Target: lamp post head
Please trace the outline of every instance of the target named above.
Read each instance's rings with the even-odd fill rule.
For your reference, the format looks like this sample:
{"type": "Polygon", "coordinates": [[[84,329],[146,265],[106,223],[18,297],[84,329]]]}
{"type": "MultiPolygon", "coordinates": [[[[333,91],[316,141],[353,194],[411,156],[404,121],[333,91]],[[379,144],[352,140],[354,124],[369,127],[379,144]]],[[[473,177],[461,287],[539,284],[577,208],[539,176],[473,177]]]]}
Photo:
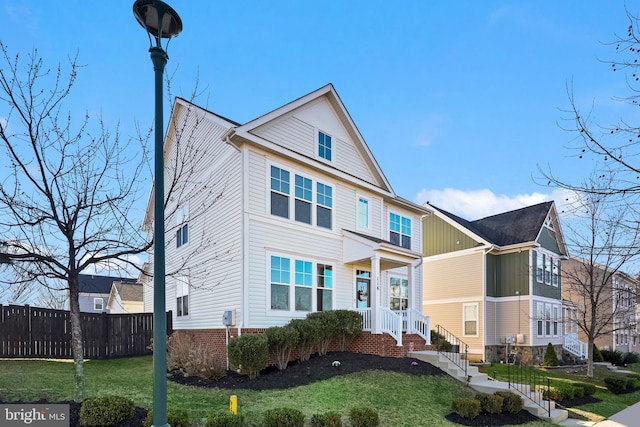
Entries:
{"type": "Polygon", "coordinates": [[[179,34],[182,30],[182,22],[175,10],[165,3],[159,0],[136,0],[133,6],[133,12],[136,19],[147,32],[155,38],[156,42],[156,47],[161,47],[161,39],[165,38],[169,39],[179,34]]]}

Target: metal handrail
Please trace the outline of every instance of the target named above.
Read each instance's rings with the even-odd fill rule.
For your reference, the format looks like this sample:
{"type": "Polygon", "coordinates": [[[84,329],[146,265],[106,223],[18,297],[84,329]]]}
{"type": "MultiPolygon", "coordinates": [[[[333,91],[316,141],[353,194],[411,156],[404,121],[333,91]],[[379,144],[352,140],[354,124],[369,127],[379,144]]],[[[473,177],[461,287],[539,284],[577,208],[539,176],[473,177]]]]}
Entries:
{"type": "Polygon", "coordinates": [[[463,341],[440,325],[436,325],[436,330],[439,336],[437,341],[433,343],[437,346],[437,350],[438,354],[441,354],[457,366],[464,371],[465,378],[468,374],[468,345],[463,341]]]}
{"type": "Polygon", "coordinates": [[[548,413],[549,418],[551,418],[551,391],[550,379],[542,374],[531,366],[518,363],[516,364],[507,364],[508,382],[509,388],[517,391],[538,406],[546,410],[548,413]],[[548,401],[543,397],[546,389],[548,401]]]}

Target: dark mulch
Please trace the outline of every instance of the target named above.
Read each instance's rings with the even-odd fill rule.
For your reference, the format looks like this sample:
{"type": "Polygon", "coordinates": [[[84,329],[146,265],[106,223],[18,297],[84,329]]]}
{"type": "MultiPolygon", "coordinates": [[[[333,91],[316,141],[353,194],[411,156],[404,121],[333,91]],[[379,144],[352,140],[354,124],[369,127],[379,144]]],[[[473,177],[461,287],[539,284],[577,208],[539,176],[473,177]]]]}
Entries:
{"type": "Polygon", "coordinates": [[[304,362],[296,361],[289,364],[286,370],[281,371],[274,367],[270,367],[262,371],[256,379],[250,379],[245,375],[240,375],[232,371],[228,371],[225,377],[217,380],[209,380],[193,376],[185,377],[180,371],[172,371],[169,375],[170,380],[181,384],[202,387],[215,387],[231,389],[248,389],[255,390],[284,389],[308,384],[317,381],[325,380],[333,377],[352,373],[371,370],[383,370],[418,375],[446,375],[442,370],[428,363],[408,358],[397,358],[347,352],[333,352],[323,356],[312,356],[310,360],[304,362]],[[336,367],[332,366],[333,361],[339,361],[340,365],[336,367]]]}
{"type": "Polygon", "coordinates": [[[556,402],[559,405],[566,408],[569,408],[586,404],[593,403],[601,402],[602,400],[593,396],[584,396],[582,397],[577,397],[570,399],[566,399],[556,402]]]}
{"type": "Polygon", "coordinates": [[[445,416],[446,419],[452,422],[467,426],[494,426],[517,425],[539,420],[538,418],[525,410],[522,410],[516,414],[509,413],[493,414],[482,412],[475,418],[471,419],[462,417],[455,413],[451,413],[445,416]]]}

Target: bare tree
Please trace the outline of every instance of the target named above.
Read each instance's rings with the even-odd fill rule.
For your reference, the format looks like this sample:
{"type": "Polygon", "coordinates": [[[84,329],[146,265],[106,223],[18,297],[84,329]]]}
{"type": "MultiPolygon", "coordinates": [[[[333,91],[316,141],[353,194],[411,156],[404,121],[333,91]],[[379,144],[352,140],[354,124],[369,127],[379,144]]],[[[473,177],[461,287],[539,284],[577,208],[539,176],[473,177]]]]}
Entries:
{"type": "Polygon", "coordinates": [[[131,256],[145,252],[151,245],[140,228],[140,216],[136,214],[135,203],[148,189],[150,179],[144,180],[148,162],[144,141],[123,141],[118,131],[111,133],[100,118],[93,118],[86,114],[76,122],[72,118],[72,113],[65,108],[78,73],[77,58],[71,58],[67,66],[49,70],[35,49],[25,61],[19,55],[11,56],[6,46],[0,42],[3,63],[0,69],[0,143],[4,149],[2,166],[5,171],[0,187],[0,232],[7,245],[7,254],[13,262],[10,266],[14,274],[11,291],[17,296],[30,290],[34,282],[47,287],[54,281],[64,284],[69,297],[72,343],[75,371],[76,401],[84,398],[83,340],[80,319],[78,274],[89,267],[115,261],[129,264],[131,256]]]}
{"type": "MultiPolygon", "coordinates": [[[[630,285],[635,282],[624,271],[640,253],[640,231],[636,225],[630,222],[629,212],[625,208],[627,201],[615,195],[593,192],[578,194],[578,199],[573,206],[573,210],[565,213],[570,215],[565,223],[567,242],[572,258],[562,263],[562,296],[578,305],[578,328],[587,336],[589,353],[587,371],[589,377],[593,377],[593,359],[592,354],[595,341],[601,336],[610,336],[615,332],[635,328],[635,304],[636,288],[630,285]]],[[[587,188],[606,188],[608,179],[594,177],[588,182],[581,184],[587,188]]]]}

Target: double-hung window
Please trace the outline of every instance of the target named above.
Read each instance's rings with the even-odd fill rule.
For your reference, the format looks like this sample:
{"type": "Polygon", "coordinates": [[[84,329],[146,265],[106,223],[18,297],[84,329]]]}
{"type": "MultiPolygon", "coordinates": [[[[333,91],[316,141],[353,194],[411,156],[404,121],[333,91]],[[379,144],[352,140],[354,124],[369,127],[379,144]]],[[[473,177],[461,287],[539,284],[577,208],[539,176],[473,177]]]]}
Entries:
{"type": "Polygon", "coordinates": [[[332,161],[332,137],[320,131],[318,133],[318,155],[319,157],[328,161],[332,161]]]}
{"type": "Polygon", "coordinates": [[[271,166],[270,180],[271,196],[271,214],[285,218],[289,218],[289,206],[290,184],[290,172],[275,166],[271,166]]]}
{"type": "Polygon", "coordinates": [[[271,310],[306,312],[331,310],[333,306],[333,265],[326,264],[305,259],[297,259],[272,255],[270,264],[271,310]]]}
{"type": "Polygon", "coordinates": [[[540,303],[537,303],[537,334],[539,337],[544,336],[543,324],[544,322],[544,304],[540,303]]]}
{"type": "Polygon", "coordinates": [[[319,182],[317,184],[317,216],[316,221],[318,226],[321,227],[331,229],[332,227],[332,187],[319,182]]]}
{"type": "Polygon", "coordinates": [[[478,336],[478,303],[473,303],[471,304],[463,304],[463,336],[478,336]]]}
{"type": "Polygon", "coordinates": [[[188,280],[185,276],[181,276],[176,278],[176,308],[177,316],[180,317],[187,316],[189,313],[189,287],[188,280]]]}
{"type": "Polygon", "coordinates": [[[544,276],[544,282],[549,285],[551,284],[551,271],[552,267],[551,266],[552,262],[552,258],[549,256],[545,256],[544,271],[545,269],[544,276]]]}
{"type": "Polygon", "coordinates": [[[312,180],[299,175],[295,175],[295,220],[301,222],[308,224],[312,223],[311,213],[312,199],[312,180]]]}
{"type": "Polygon", "coordinates": [[[560,264],[560,260],[552,258],[551,263],[552,261],[552,285],[556,287],[559,285],[559,278],[560,264]]]}
{"type": "Polygon", "coordinates": [[[389,225],[390,227],[390,242],[395,245],[410,249],[411,247],[411,219],[394,213],[390,213],[389,225]]]}
{"type": "Polygon", "coordinates": [[[536,280],[537,282],[541,283],[543,282],[544,270],[544,256],[540,251],[536,251],[536,280]]]}
{"type": "Polygon", "coordinates": [[[97,298],[94,298],[94,310],[97,311],[102,311],[104,308],[104,299],[99,297],[95,297],[97,298]]]}
{"type": "Polygon", "coordinates": [[[553,309],[553,336],[558,336],[559,334],[559,311],[560,307],[554,304],[553,309]]]}
{"type": "Polygon", "coordinates": [[[545,304],[545,336],[550,336],[551,334],[551,307],[549,304],[545,304]]]}
{"type": "Polygon", "coordinates": [[[296,260],[295,263],[295,311],[305,311],[309,312],[312,311],[312,287],[313,283],[312,268],[312,264],[310,261],[296,260]]]}
{"type": "Polygon", "coordinates": [[[290,310],[289,298],[291,281],[290,280],[290,259],[277,256],[271,256],[270,276],[271,278],[271,310],[290,310]]]}
{"type": "Polygon", "coordinates": [[[188,227],[189,213],[189,205],[186,203],[176,209],[176,215],[175,213],[177,230],[176,233],[176,247],[178,248],[186,244],[189,240],[189,231],[188,227]]]}
{"type": "Polygon", "coordinates": [[[317,311],[324,311],[332,309],[332,299],[333,277],[333,267],[330,265],[319,263],[317,265],[317,311]]]}
{"type": "Polygon", "coordinates": [[[408,280],[404,278],[390,277],[390,310],[406,310],[408,307],[408,280]]]}

